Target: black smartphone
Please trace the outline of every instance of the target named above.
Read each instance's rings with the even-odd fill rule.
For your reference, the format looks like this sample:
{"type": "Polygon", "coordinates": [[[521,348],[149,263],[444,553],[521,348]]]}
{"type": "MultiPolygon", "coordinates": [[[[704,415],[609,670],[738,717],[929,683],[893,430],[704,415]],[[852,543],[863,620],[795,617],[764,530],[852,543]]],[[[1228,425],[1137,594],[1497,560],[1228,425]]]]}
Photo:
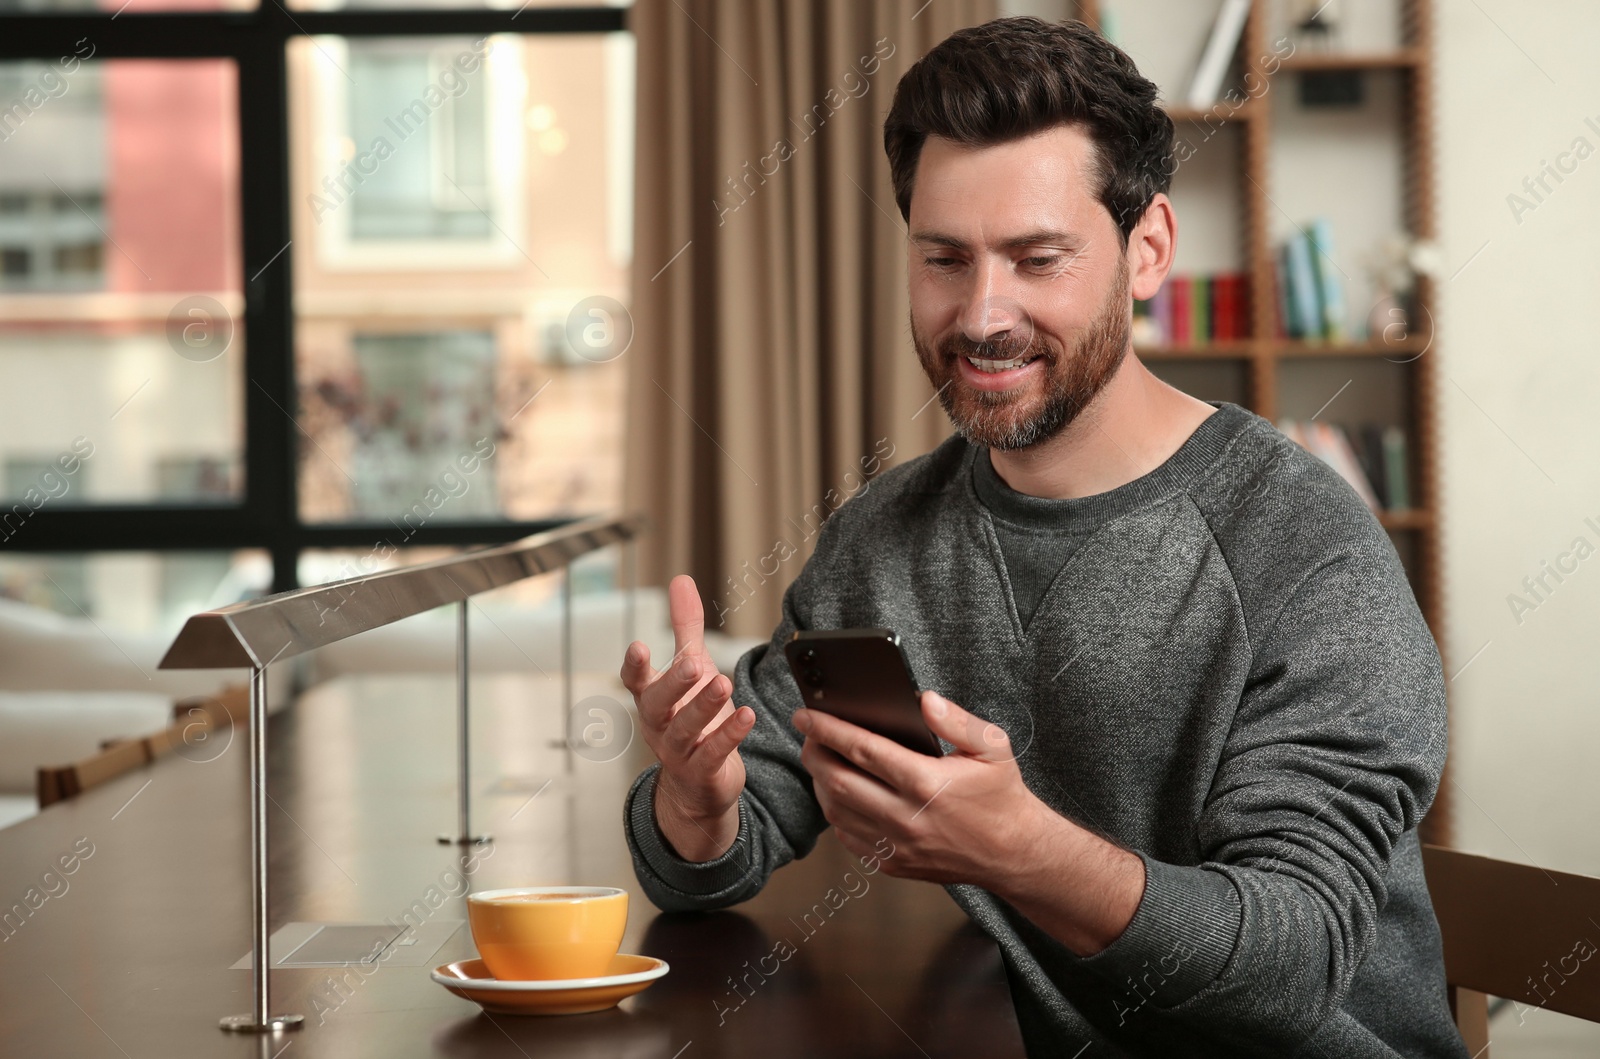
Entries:
{"type": "Polygon", "coordinates": [[[806,706],[838,716],[923,754],[942,756],[939,742],[925,724],[920,709],[920,693],[897,633],[883,627],[794,632],[784,650],[806,706]]]}

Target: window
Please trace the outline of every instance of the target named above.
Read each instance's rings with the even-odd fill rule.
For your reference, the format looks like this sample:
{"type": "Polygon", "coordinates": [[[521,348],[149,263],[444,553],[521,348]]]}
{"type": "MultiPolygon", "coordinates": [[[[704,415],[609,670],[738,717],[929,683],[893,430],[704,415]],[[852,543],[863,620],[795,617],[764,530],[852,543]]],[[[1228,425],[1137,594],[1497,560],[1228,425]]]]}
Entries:
{"type": "Polygon", "coordinates": [[[272,564],[265,553],[254,550],[231,552],[207,551],[0,554],[0,601],[12,601],[75,620],[90,619],[115,643],[133,637],[148,646],[144,656],[159,655],[159,640],[172,638],[189,615],[261,595],[269,588],[272,564]]]}
{"type": "Polygon", "coordinates": [[[6,149],[8,164],[0,170],[0,291],[92,290],[103,286],[106,170],[106,117],[102,87],[103,64],[84,62],[80,55],[69,54],[60,62],[0,62],[0,141],[6,149]]]}
{"type": "Polygon", "coordinates": [[[202,502],[238,505],[244,491],[244,324],[238,177],[240,155],[237,68],[229,59],[102,60],[71,53],[54,62],[0,62],[0,130],[8,163],[0,168],[0,366],[10,400],[0,426],[4,498],[12,502],[5,547],[39,547],[51,543],[37,521],[64,509],[202,502]]]}
{"type": "Polygon", "coordinates": [[[314,104],[305,110],[314,169],[303,203],[316,227],[321,260],[333,268],[428,270],[442,260],[472,264],[508,263],[517,253],[496,232],[521,226],[518,192],[523,185],[519,37],[352,39],[331,36],[296,43],[293,66],[314,104]]]}
{"type": "Polygon", "coordinates": [[[318,417],[310,400],[303,404],[309,422],[327,424],[326,441],[351,452],[349,481],[324,473],[320,484],[308,474],[308,501],[321,483],[324,492],[342,495],[340,506],[354,519],[374,522],[396,517],[409,532],[428,520],[458,520],[503,517],[496,484],[495,349],[493,335],[482,330],[405,334],[355,334],[354,341],[356,372],[347,389],[333,376],[317,380],[317,393],[331,414],[318,417]]]}
{"type": "Polygon", "coordinates": [[[10,193],[7,208],[0,208],[0,252],[3,256],[3,289],[10,290],[55,290],[94,289],[103,285],[104,212],[99,191],[81,191],[76,197],[61,193],[10,193]]]}
{"type": "Polygon", "coordinates": [[[625,304],[631,221],[631,45],[619,6],[457,5],[428,12],[310,0],[286,20],[281,7],[244,0],[185,1],[183,21],[156,23],[162,0],[142,0],[119,11],[83,0],[0,0],[0,375],[12,400],[0,422],[0,563],[8,594],[69,611],[80,602],[117,614],[119,597],[148,617],[245,591],[294,588],[301,553],[368,546],[373,529],[412,511],[416,549],[497,543],[614,505],[620,483],[621,367],[587,360],[568,349],[569,319],[593,298],[625,304]],[[496,446],[461,489],[454,478],[428,493],[481,437],[496,446]],[[617,468],[583,468],[596,453],[615,453],[617,468]]]}
{"type": "MultiPolygon", "coordinates": [[[[477,204],[491,202],[490,174],[509,168],[507,183],[520,183],[519,157],[491,157],[493,145],[516,141],[515,135],[491,137],[489,127],[495,101],[491,94],[495,81],[485,66],[490,60],[488,43],[461,38],[449,43],[429,40],[352,41],[348,48],[352,78],[345,118],[349,134],[339,140],[353,149],[380,149],[389,156],[351,198],[352,238],[379,243],[399,239],[488,241],[492,235],[491,219],[477,204]],[[388,103],[405,101],[388,113],[388,103]]],[[[495,63],[515,63],[516,50],[501,48],[495,63]]]]}
{"type": "Polygon", "coordinates": [[[307,251],[296,258],[296,347],[301,456],[297,466],[300,516],[310,524],[417,527],[489,520],[535,520],[613,510],[621,503],[623,364],[574,352],[571,330],[592,325],[595,299],[625,303],[631,239],[632,49],[626,35],[493,35],[360,39],[324,36],[291,42],[291,126],[309,130],[293,138],[294,229],[307,251]]]}

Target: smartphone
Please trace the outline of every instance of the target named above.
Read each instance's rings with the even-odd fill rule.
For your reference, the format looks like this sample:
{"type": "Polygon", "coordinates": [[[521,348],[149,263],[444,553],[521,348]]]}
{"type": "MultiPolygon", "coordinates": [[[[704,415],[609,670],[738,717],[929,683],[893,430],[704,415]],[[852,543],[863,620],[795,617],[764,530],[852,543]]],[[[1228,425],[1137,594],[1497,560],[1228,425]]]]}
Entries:
{"type": "Polygon", "coordinates": [[[806,707],[831,713],[921,753],[939,757],[943,753],[938,740],[925,725],[920,708],[920,693],[897,633],[885,628],[860,628],[795,632],[784,649],[806,707]]]}

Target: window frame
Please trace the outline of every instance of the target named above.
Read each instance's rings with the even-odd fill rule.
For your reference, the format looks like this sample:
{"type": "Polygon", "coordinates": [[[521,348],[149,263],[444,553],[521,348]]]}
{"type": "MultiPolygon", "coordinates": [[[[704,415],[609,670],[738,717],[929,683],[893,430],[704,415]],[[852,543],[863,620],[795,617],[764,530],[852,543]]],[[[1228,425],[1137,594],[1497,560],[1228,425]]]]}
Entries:
{"type": "MultiPolygon", "coordinates": [[[[288,41],[302,36],[376,37],[511,34],[605,34],[629,31],[627,8],[613,6],[432,9],[289,10],[276,0],[262,0],[254,11],[0,13],[0,61],[53,60],[73,52],[75,42],[93,42],[95,59],[230,59],[237,67],[244,314],[244,495],[238,504],[46,506],[32,514],[28,531],[4,543],[14,552],[156,551],[264,549],[272,556],[274,593],[298,587],[296,568],[302,550],[369,546],[390,529],[388,523],[305,524],[299,517],[297,488],[298,426],[282,409],[296,407],[294,306],[291,237],[288,41]]],[[[501,543],[566,524],[571,519],[553,518],[533,521],[487,520],[436,523],[418,528],[409,546],[457,546],[501,543]]]]}

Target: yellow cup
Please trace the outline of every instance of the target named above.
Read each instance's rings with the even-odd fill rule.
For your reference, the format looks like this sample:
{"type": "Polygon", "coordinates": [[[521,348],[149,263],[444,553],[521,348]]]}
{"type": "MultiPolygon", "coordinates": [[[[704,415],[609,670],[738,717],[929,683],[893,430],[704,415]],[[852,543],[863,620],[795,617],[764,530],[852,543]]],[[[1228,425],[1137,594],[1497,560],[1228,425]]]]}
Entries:
{"type": "Polygon", "coordinates": [[[468,894],[467,900],[470,929],[483,962],[494,978],[502,980],[540,980],[602,977],[620,946],[627,921],[628,891],[609,887],[550,886],[492,890],[468,894]]]}

